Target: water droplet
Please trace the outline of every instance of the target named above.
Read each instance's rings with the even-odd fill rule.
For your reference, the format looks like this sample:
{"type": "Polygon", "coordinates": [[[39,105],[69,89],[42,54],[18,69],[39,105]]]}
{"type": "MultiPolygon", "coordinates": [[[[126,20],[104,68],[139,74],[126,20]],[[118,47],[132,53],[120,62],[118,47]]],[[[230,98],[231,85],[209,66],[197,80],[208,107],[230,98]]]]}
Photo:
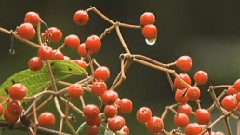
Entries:
{"type": "Polygon", "coordinates": [[[155,44],[156,40],[156,38],[152,39],[145,39],[146,43],[151,46],[155,44]]]}

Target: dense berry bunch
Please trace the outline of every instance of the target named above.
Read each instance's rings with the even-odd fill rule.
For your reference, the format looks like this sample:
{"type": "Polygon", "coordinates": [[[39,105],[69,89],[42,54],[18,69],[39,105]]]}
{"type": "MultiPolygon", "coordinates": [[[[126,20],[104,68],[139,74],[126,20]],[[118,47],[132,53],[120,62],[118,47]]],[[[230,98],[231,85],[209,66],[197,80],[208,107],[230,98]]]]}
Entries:
{"type": "Polygon", "coordinates": [[[203,91],[201,86],[208,83],[208,73],[202,70],[193,71],[193,60],[190,56],[186,55],[181,56],[174,61],[166,64],[139,54],[132,54],[120,31],[119,27],[138,29],[148,45],[153,45],[157,38],[157,27],[155,25],[155,15],[151,12],[144,12],[139,18],[139,25],[134,25],[112,20],[93,7],[83,10],[78,10],[73,13],[73,22],[77,25],[86,25],[89,20],[89,16],[88,12],[94,12],[113,26],[105,29],[102,34],[92,34],[86,36],[85,42],[76,34],[72,33],[65,36],[58,27],[48,27],[46,23],[40,17],[38,13],[31,11],[26,13],[22,22],[14,32],[0,29],[0,31],[10,35],[31,46],[37,48],[36,55],[29,59],[27,65],[29,69],[12,75],[1,87],[0,98],[1,102],[0,107],[0,111],[7,123],[7,127],[15,128],[24,127],[33,134],[40,132],[39,134],[65,134],[63,130],[64,123],[74,135],[78,134],[95,135],[102,134],[117,135],[126,135],[131,134],[125,118],[129,113],[133,113],[139,124],[143,124],[149,132],[156,135],[165,134],[206,135],[210,134],[217,135],[222,135],[222,132],[215,132],[211,130],[218,122],[224,120],[228,131],[230,135],[229,117],[238,118],[240,110],[240,79],[236,79],[233,84],[227,85],[210,86],[208,91],[203,91]],[[134,103],[130,98],[122,97],[122,93],[119,93],[118,88],[127,77],[127,71],[132,63],[138,63],[166,73],[169,84],[172,89],[172,97],[168,98],[174,102],[174,104],[167,106],[161,115],[156,115],[155,108],[151,108],[146,105],[139,107],[136,112],[134,103]],[[102,65],[96,58],[104,43],[103,38],[114,29],[115,29],[125,52],[120,55],[120,70],[118,74],[114,74],[110,68],[106,65],[102,65]],[[201,97],[205,92],[209,92],[213,102],[211,106],[204,108],[201,104],[201,97]],[[79,57],[73,58],[68,56],[64,53],[66,48],[74,52],[79,57]],[[50,105],[50,102],[54,104],[55,112],[43,111],[44,107],[50,105]],[[215,108],[220,112],[220,117],[216,119],[212,116],[212,112],[215,108]],[[72,121],[82,122],[77,130],[73,128],[72,121]],[[58,121],[59,130],[55,131],[49,129],[55,125],[58,121]],[[172,122],[174,126],[171,131],[168,131],[168,122],[172,122]],[[214,90],[223,88],[219,96],[214,90]],[[23,106],[24,101],[31,103],[28,107],[23,106]],[[37,36],[38,44],[32,39],[37,36]],[[171,121],[166,121],[166,117],[171,117],[171,121]],[[46,26],[45,29],[40,27],[42,24],[46,26]],[[60,117],[55,117],[55,113],[58,113],[60,117]],[[168,114],[173,112],[173,116],[168,114]]]}

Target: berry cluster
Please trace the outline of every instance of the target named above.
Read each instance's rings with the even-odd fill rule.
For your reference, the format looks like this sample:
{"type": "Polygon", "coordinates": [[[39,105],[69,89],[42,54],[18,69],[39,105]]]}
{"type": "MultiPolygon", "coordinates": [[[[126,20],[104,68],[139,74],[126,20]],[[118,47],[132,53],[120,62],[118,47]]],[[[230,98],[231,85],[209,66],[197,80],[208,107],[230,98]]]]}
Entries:
{"type": "Polygon", "coordinates": [[[0,107],[0,115],[3,114],[6,122],[13,127],[16,125],[23,125],[29,129],[31,133],[35,135],[37,131],[43,134],[51,134],[52,130],[47,129],[54,127],[56,120],[54,112],[45,112],[39,113],[41,109],[48,105],[49,102],[54,102],[56,110],[60,117],[59,129],[55,132],[59,134],[64,134],[63,127],[64,122],[73,135],[83,134],[90,135],[106,134],[115,135],[113,134],[126,135],[131,134],[123,114],[136,113],[136,118],[139,123],[145,125],[149,132],[156,135],[163,134],[170,134],[177,135],[181,134],[190,135],[223,135],[223,133],[212,131],[212,129],[219,121],[224,120],[229,134],[232,134],[228,119],[232,117],[239,118],[240,106],[240,79],[238,79],[231,85],[210,86],[208,91],[213,99],[213,104],[207,108],[202,108],[200,101],[202,91],[199,86],[208,84],[208,73],[200,69],[192,76],[188,73],[192,69],[193,61],[191,57],[186,55],[180,57],[173,62],[165,64],[144,56],[137,54],[131,54],[119,28],[122,27],[136,29],[140,30],[145,40],[148,45],[153,45],[157,38],[157,29],[155,25],[155,18],[154,14],[150,12],[146,12],[140,15],[139,24],[135,25],[123,23],[109,19],[94,7],[83,10],[78,10],[73,15],[73,21],[76,25],[83,26],[87,24],[89,20],[88,12],[93,11],[103,19],[108,21],[112,26],[108,28],[100,35],[93,34],[88,36],[84,42],[78,35],[72,33],[64,37],[60,29],[56,27],[49,27],[37,13],[33,12],[29,12],[25,14],[24,22],[17,27],[16,31],[12,32],[0,29],[0,32],[4,32],[25,43],[38,49],[37,54],[28,61],[28,74],[19,72],[20,80],[16,82],[14,76],[5,82],[3,87],[8,86],[6,89],[7,96],[0,95],[1,102],[0,107]],[[165,111],[159,116],[153,115],[152,111],[149,107],[145,106],[140,107],[137,112],[133,112],[133,104],[131,99],[120,97],[117,88],[126,78],[126,73],[132,62],[135,62],[166,73],[169,82],[174,92],[173,98],[176,102],[172,105],[166,107],[165,111]],[[114,29],[115,29],[123,47],[126,51],[120,55],[121,66],[121,70],[115,78],[112,86],[108,86],[106,82],[110,80],[111,74],[111,70],[106,65],[102,65],[94,58],[94,54],[100,52],[103,38],[114,29]],[[174,114],[172,119],[175,126],[172,131],[166,131],[166,118],[170,112],[174,114]],[[74,51],[79,57],[79,59],[72,59],[64,54],[62,49],[69,49],[74,51]],[[73,74],[79,74],[85,76],[80,80],[73,82],[64,79],[73,74]],[[84,102],[88,98],[86,93],[90,93],[95,98],[101,102],[101,105],[91,102],[84,102]],[[78,129],[74,129],[71,122],[76,120],[75,117],[79,117],[83,120],[78,129]],[[211,113],[215,107],[222,115],[217,119],[212,118],[211,113]],[[40,89],[44,85],[43,89],[36,93],[32,90],[33,85],[39,85],[40,89]],[[29,76],[34,76],[39,84],[32,84],[31,80],[26,81],[29,76]],[[25,101],[31,101],[31,105],[25,109],[21,104],[25,101]],[[220,95],[215,94],[215,89],[224,89],[220,95]],[[38,106],[36,102],[40,102],[45,96],[50,96],[38,106]],[[42,33],[40,27],[43,24],[47,27],[42,33]],[[194,110],[190,102],[196,103],[197,109],[194,110]],[[71,115],[72,111],[82,115],[74,116],[71,115]],[[38,43],[33,42],[33,37],[37,37],[38,43]],[[56,47],[56,44],[63,41],[61,46],[56,47]],[[81,107],[78,106],[75,101],[81,102],[81,107]],[[189,118],[193,116],[193,121],[189,118]],[[60,104],[60,100],[64,105],[60,104]],[[65,111],[61,110],[65,107],[65,111]]]}

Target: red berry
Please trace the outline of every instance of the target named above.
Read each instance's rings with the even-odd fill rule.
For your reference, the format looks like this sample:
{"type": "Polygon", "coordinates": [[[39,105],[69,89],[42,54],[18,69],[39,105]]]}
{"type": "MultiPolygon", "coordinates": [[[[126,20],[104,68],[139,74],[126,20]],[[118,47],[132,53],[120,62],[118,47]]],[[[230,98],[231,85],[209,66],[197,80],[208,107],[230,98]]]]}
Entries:
{"type": "Polygon", "coordinates": [[[35,35],[35,31],[33,25],[30,23],[22,23],[17,29],[17,34],[21,37],[28,40],[32,39],[35,35]]]}
{"type": "MultiPolygon", "coordinates": [[[[79,55],[80,56],[85,58],[86,57],[87,57],[88,52],[87,54],[87,52],[85,43],[81,44],[80,43],[80,47],[79,45],[77,51],[79,55]]],[[[89,53],[91,54],[90,51],[89,53]]]]}
{"type": "Polygon", "coordinates": [[[143,35],[145,39],[156,39],[157,37],[157,28],[154,26],[156,25],[150,24],[146,25],[142,28],[142,35],[143,35]]]}
{"type": "Polygon", "coordinates": [[[99,107],[94,104],[88,104],[84,107],[83,112],[84,116],[87,118],[96,118],[100,113],[99,107]]]}
{"type": "Polygon", "coordinates": [[[238,79],[234,82],[233,86],[236,90],[240,91],[240,79],[238,79]]]}
{"type": "Polygon", "coordinates": [[[99,126],[94,126],[96,125],[92,126],[87,126],[86,131],[86,135],[98,135],[99,133],[99,126]]]}
{"type": "Polygon", "coordinates": [[[235,99],[236,97],[237,102],[240,102],[240,92],[237,93],[235,99]]]}
{"type": "Polygon", "coordinates": [[[20,117],[19,115],[14,115],[10,114],[7,110],[5,111],[4,112],[4,117],[8,124],[13,124],[17,122],[20,117]]]}
{"type": "Polygon", "coordinates": [[[7,105],[7,111],[12,115],[16,116],[20,116],[22,112],[23,109],[19,101],[15,100],[12,100],[8,102],[7,105]]]}
{"type": "Polygon", "coordinates": [[[160,133],[164,128],[164,124],[161,118],[157,117],[158,116],[154,116],[149,120],[148,120],[146,124],[149,131],[153,133],[160,133]]]}
{"type": "Polygon", "coordinates": [[[187,114],[183,113],[176,113],[174,116],[174,122],[177,127],[186,127],[189,123],[189,118],[187,114]]]}
{"type": "Polygon", "coordinates": [[[100,114],[95,117],[85,117],[86,123],[88,126],[95,126],[93,125],[97,126],[100,126],[101,122],[101,118],[100,114]]]}
{"type": "Polygon", "coordinates": [[[233,95],[239,93],[240,91],[236,89],[232,86],[230,86],[229,88],[228,86],[227,93],[229,95],[233,95]]]}
{"type": "Polygon", "coordinates": [[[104,113],[106,117],[111,118],[117,115],[117,111],[118,112],[116,107],[113,105],[106,105],[104,108],[104,113]]]}
{"type": "Polygon", "coordinates": [[[2,104],[0,104],[0,117],[4,112],[4,108],[2,104]]]}
{"type": "Polygon", "coordinates": [[[73,21],[78,25],[85,25],[88,21],[89,20],[88,13],[86,11],[82,10],[79,10],[75,12],[73,17],[73,21]]]}
{"type": "Polygon", "coordinates": [[[55,43],[60,41],[62,37],[62,33],[59,28],[55,27],[51,27],[49,28],[45,31],[45,35],[46,39],[49,39],[51,41],[49,42],[55,43]]]}
{"type": "Polygon", "coordinates": [[[125,125],[122,129],[122,131],[128,135],[129,133],[129,128],[125,125]]]}
{"type": "Polygon", "coordinates": [[[53,49],[53,54],[51,59],[54,60],[64,60],[64,56],[61,52],[60,50],[56,49],[54,51],[53,49]]]}
{"type": "Polygon", "coordinates": [[[82,60],[72,60],[74,63],[85,69],[87,68],[87,64],[86,61],[82,60]]]}
{"type": "Polygon", "coordinates": [[[47,46],[41,46],[38,50],[38,57],[43,60],[48,60],[52,59],[53,55],[53,51],[51,47],[47,46]]]}
{"type": "Polygon", "coordinates": [[[110,77],[110,71],[108,67],[104,66],[101,66],[97,68],[94,72],[94,78],[98,80],[107,81],[110,77]]]}
{"type": "Polygon", "coordinates": [[[189,99],[190,100],[194,101],[198,100],[201,94],[200,89],[197,87],[189,87],[187,90],[187,95],[189,99]]]}
{"type": "Polygon", "coordinates": [[[118,98],[118,93],[116,91],[112,90],[108,90],[106,91],[100,96],[103,104],[105,105],[109,105],[114,104],[114,103],[118,98]]]}
{"type": "Polygon", "coordinates": [[[108,128],[114,132],[115,132],[121,129],[125,126],[125,119],[122,117],[117,115],[113,117],[108,120],[108,128]]]}
{"type": "Polygon", "coordinates": [[[199,84],[197,85],[202,85],[206,84],[208,80],[208,76],[206,72],[202,71],[199,71],[194,74],[194,79],[195,83],[199,84]]]}
{"type": "Polygon", "coordinates": [[[96,96],[100,96],[101,95],[107,90],[107,86],[105,82],[103,81],[95,81],[92,86],[91,89],[92,94],[96,96]]]}
{"type": "Polygon", "coordinates": [[[187,89],[177,89],[175,93],[175,100],[179,103],[183,104],[187,103],[189,99],[187,95],[185,94],[187,89]]]}
{"type": "Polygon", "coordinates": [[[145,123],[152,118],[152,113],[151,109],[150,109],[147,107],[141,107],[137,112],[136,116],[138,121],[142,123],[145,123]]]}
{"type": "Polygon", "coordinates": [[[100,50],[101,46],[101,42],[99,36],[95,35],[90,35],[92,36],[88,36],[86,41],[85,44],[87,51],[94,53],[100,50]]]}
{"type": "Polygon", "coordinates": [[[192,67],[192,61],[191,57],[187,56],[182,56],[179,58],[178,59],[176,62],[176,66],[182,71],[185,72],[189,71],[192,67]]]}
{"type": "MultiPolygon", "coordinates": [[[[181,73],[179,74],[179,78],[180,78],[185,82],[190,85],[191,85],[191,79],[187,73],[181,73]]],[[[186,86],[182,84],[182,82],[176,77],[174,80],[174,87],[179,89],[183,89],[187,87],[186,86]]]]}
{"type": "Polygon", "coordinates": [[[228,111],[232,111],[237,107],[238,103],[235,97],[231,95],[228,95],[226,96],[222,99],[221,104],[224,109],[228,111]]]}
{"type": "Polygon", "coordinates": [[[48,128],[54,125],[55,123],[55,117],[53,113],[47,112],[43,112],[45,113],[41,113],[38,117],[38,122],[39,126],[45,127],[48,128]]]}
{"type": "Polygon", "coordinates": [[[67,47],[73,49],[78,48],[78,47],[80,44],[80,40],[78,36],[74,34],[72,34],[68,35],[66,38],[65,36],[64,42],[67,47]]]}
{"type": "Polygon", "coordinates": [[[199,124],[195,123],[192,123],[188,124],[185,128],[185,134],[188,135],[199,135],[202,131],[203,129],[199,124]]]}
{"type": "Polygon", "coordinates": [[[28,62],[28,66],[31,71],[37,71],[41,69],[42,69],[43,65],[43,61],[38,57],[35,57],[31,58],[28,62]]]}
{"type": "Polygon", "coordinates": [[[155,17],[153,13],[149,12],[147,12],[143,13],[140,17],[140,25],[143,26],[150,24],[153,24],[155,21],[155,17]]]}
{"type": "Polygon", "coordinates": [[[25,14],[24,22],[27,23],[25,22],[30,23],[34,26],[38,26],[36,25],[40,22],[40,18],[38,14],[34,12],[29,12],[25,14]]]}
{"type": "Polygon", "coordinates": [[[209,122],[211,118],[211,114],[205,109],[197,109],[195,113],[195,118],[198,124],[203,125],[207,125],[209,122]]]}
{"type": "Polygon", "coordinates": [[[189,104],[185,103],[184,104],[180,104],[178,107],[178,111],[177,109],[178,113],[184,113],[188,115],[189,116],[192,112],[192,108],[189,104]]]}
{"type": "Polygon", "coordinates": [[[84,90],[80,84],[73,84],[67,88],[67,90],[69,97],[77,98],[81,97],[84,93],[84,90]]]}
{"type": "Polygon", "coordinates": [[[115,101],[115,103],[118,107],[118,111],[121,113],[130,113],[132,110],[132,101],[128,99],[124,98],[123,99],[119,99],[115,101]]]}
{"type": "Polygon", "coordinates": [[[16,84],[11,85],[9,89],[9,95],[11,99],[16,100],[20,100],[24,98],[26,96],[27,92],[27,87],[24,85],[20,83],[16,83],[16,84]]]}

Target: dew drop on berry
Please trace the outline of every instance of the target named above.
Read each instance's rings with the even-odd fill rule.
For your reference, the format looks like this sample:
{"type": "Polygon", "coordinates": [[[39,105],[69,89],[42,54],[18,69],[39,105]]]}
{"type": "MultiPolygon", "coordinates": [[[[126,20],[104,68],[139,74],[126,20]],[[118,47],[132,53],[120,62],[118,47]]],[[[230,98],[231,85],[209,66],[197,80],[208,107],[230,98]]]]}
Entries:
{"type": "Polygon", "coordinates": [[[145,39],[145,42],[148,43],[146,44],[151,46],[155,44],[156,40],[156,38],[152,39],[145,39]]]}

